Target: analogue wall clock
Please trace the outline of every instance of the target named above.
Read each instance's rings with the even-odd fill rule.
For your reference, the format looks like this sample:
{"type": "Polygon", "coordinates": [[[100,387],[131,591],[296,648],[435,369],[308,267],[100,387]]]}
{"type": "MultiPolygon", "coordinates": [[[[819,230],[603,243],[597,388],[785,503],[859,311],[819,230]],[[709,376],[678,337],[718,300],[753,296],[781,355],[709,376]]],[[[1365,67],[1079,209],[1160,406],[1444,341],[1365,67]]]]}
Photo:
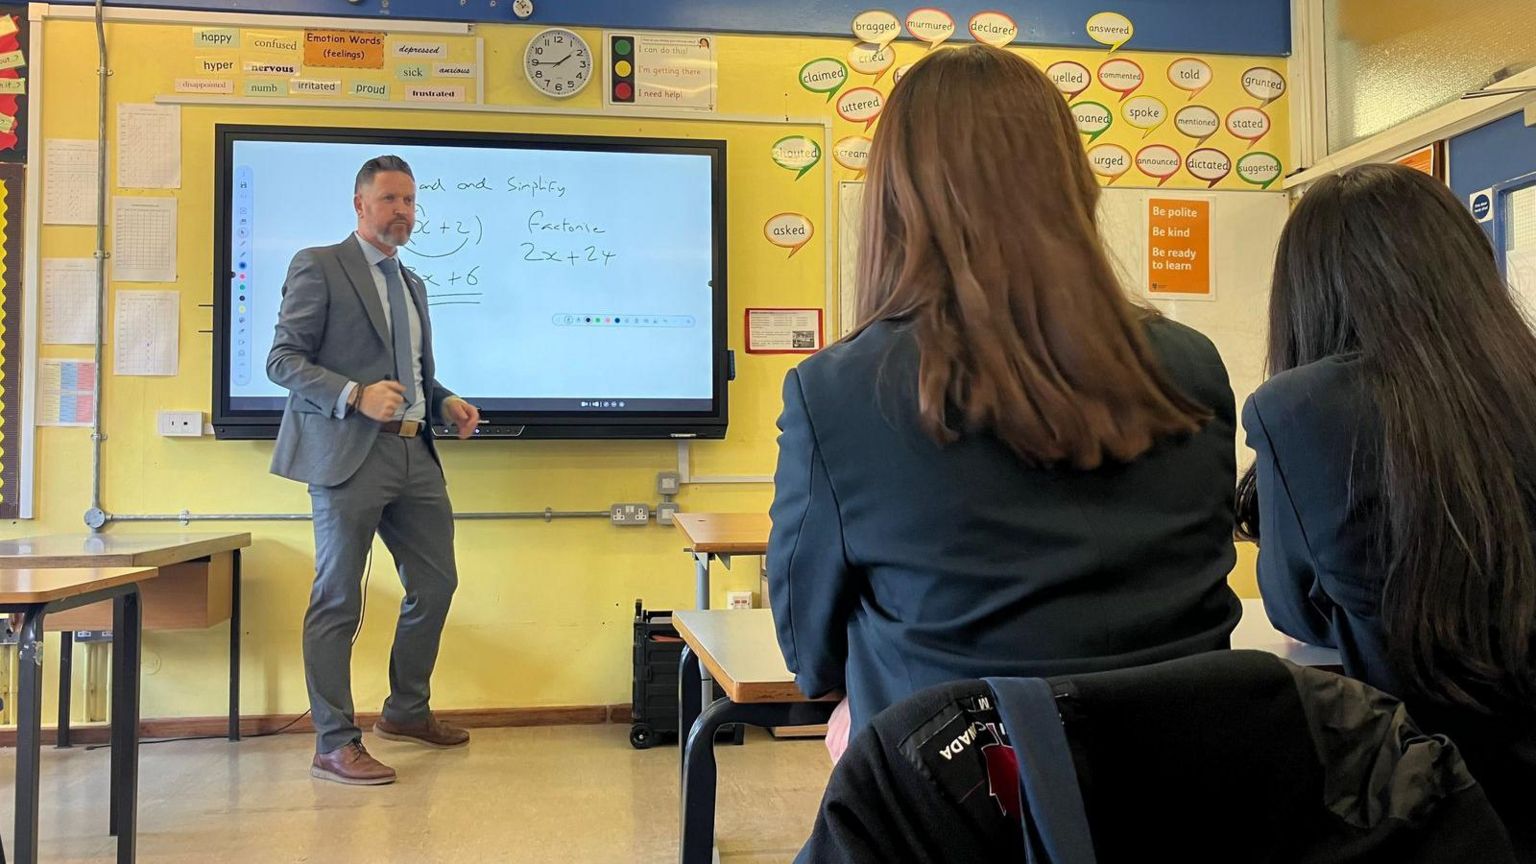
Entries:
{"type": "Polygon", "coordinates": [[[529,83],[538,91],[550,97],[565,98],[579,93],[591,80],[594,69],[593,57],[587,44],[577,33],[561,28],[548,28],[534,35],[525,51],[524,70],[529,83]]]}

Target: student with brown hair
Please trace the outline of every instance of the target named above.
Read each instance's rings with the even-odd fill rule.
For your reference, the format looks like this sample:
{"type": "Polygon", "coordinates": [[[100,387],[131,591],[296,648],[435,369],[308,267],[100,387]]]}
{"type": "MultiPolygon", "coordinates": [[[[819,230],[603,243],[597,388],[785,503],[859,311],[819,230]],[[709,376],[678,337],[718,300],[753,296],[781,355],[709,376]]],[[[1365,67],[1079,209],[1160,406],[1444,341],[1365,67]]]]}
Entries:
{"type": "Polygon", "coordinates": [[[809,697],[846,689],[854,730],[897,700],[940,682],[983,676],[1037,676],[1128,667],[1225,647],[1241,607],[1225,582],[1233,561],[1234,403],[1224,364],[1207,338],[1131,302],[1112,271],[1094,221],[1099,192],[1068,107],[1050,81],[1028,62],[1004,50],[979,45],[931,53],[895,86],[883,114],[869,165],[858,280],[859,324],[847,338],[808,359],[786,377],[768,563],[771,601],[786,662],[809,697]]]}

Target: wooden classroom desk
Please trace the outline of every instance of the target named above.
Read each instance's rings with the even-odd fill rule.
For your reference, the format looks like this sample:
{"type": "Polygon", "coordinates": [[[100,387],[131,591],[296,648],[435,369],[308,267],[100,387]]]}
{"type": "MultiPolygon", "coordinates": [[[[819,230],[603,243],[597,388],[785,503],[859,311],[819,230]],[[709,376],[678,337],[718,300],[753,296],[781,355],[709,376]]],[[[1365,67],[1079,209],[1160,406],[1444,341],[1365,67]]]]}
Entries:
{"type": "MultiPolygon", "coordinates": [[[[229,659],[230,664],[228,738],[234,742],[240,738],[239,714],[241,603],[241,551],[251,545],[250,533],[121,533],[47,535],[0,541],[0,568],[45,568],[116,567],[153,568],[158,576],[142,588],[144,630],[205,629],[226,620],[230,622],[229,659]]],[[[61,631],[60,691],[57,745],[70,747],[70,700],[74,630],[112,630],[113,612],[106,606],[90,606],[48,616],[47,629],[61,631]]]]}
{"type": "MultiPolygon", "coordinates": [[[[700,675],[701,662],[727,695],[707,706],[702,706],[703,690],[680,686],[679,737],[682,762],[680,864],[709,864],[712,858],[717,772],[713,749],[716,731],[724,724],[741,723],[765,727],[826,723],[839,697],[810,701],[800,692],[785,664],[778,644],[771,609],[675,611],[672,620],[686,644],[680,665],[680,682],[700,675]]],[[[1241,619],[1232,636],[1232,648],[1267,651],[1302,666],[1337,666],[1340,661],[1336,650],[1302,644],[1273,629],[1260,600],[1244,600],[1241,619]]]]}
{"type": "Polygon", "coordinates": [[[18,635],[19,694],[15,794],[14,860],[19,864],[35,864],[38,858],[43,637],[47,617],[89,604],[112,600],[111,626],[114,636],[112,686],[110,794],[110,831],[117,836],[117,862],[127,864],[135,860],[138,765],[139,692],[142,625],[140,583],[152,583],[157,575],[155,567],[73,568],[62,567],[42,569],[0,569],[0,613],[21,614],[23,623],[18,635]]]}
{"type": "Polygon", "coordinates": [[[740,723],[768,728],[825,724],[841,697],[810,701],[800,692],[785,665],[777,642],[771,609],[674,611],[673,623],[686,643],[680,664],[679,682],[699,678],[701,662],[727,695],[703,707],[701,688],[680,686],[679,746],[682,763],[680,864],[711,864],[713,845],[717,771],[713,747],[716,733],[722,725],[740,723]]]}
{"type": "Polygon", "coordinates": [[[687,541],[687,549],[695,561],[696,589],[696,609],[708,609],[710,605],[710,561],[717,559],[729,569],[733,555],[760,556],[766,554],[772,522],[766,513],[679,513],[674,516],[675,524],[687,541]]]}

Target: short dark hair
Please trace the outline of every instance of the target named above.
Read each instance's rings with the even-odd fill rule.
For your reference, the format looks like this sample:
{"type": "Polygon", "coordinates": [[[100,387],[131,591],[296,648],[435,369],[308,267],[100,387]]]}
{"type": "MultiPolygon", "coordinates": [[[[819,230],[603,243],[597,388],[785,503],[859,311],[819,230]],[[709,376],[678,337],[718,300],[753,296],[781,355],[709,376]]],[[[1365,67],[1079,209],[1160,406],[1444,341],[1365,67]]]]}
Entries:
{"type": "Polygon", "coordinates": [[[401,172],[414,179],[414,175],[406,161],[396,155],[383,155],[370,159],[364,163],[357,173],[354,189],[355,194],[371,183],[377,174],[383,172],[401,172]]]}

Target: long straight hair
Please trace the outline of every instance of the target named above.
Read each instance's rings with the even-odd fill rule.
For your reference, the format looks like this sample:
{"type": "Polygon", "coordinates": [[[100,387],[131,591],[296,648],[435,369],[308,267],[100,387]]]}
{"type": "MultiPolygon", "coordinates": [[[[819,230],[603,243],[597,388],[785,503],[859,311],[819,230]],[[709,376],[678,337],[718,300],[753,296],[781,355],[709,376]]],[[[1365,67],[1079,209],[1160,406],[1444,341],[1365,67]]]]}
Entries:
{"type": "Polygon", "coordinates": [[[1084,469],[1139,457],[1165,436],[1193,433],[1212,415],[1171,386],[1143,331],[1148,314],[1125,297],[1103,249],[1094,219],[1099,192],[1068,107],[1052,83],[1028,61],[1001,49],[980,45],[932,52],[895,86],[882,115],[870,157],[857,279],[860,322],[849,339],[880,320],[910,320],[919,351],[918,400],[923,430],[942,445],[969,431],[987,431],[1031,464],[1065,464],[1084,469]]]}
{"type": "MultiPolygon", "coordinates": [[[[1536,557],[1531,516],[1536,480],[1536,339],[1499,274],[1487,237],[1445,185],[1417,171],[1394,165],[1369,165],[1323,179],[1308,190],[1289,219],[1280,242],[1270,299],[1269,372],[1273,374],[1337,355],[1357,353],[1363,364],[1364,384],[1382,419],[1381,440],[1365,443],[1380,456],[1379,554],[1385,568],[1381,609],[1392,663],[1410,688],[1438,701],[1491,711],[1514,706],[1535,707],[1536,557]]],[[[1252,468],[1240,486],[1238,511],[1242,531],[1260,538],[1252,468]]]]}

